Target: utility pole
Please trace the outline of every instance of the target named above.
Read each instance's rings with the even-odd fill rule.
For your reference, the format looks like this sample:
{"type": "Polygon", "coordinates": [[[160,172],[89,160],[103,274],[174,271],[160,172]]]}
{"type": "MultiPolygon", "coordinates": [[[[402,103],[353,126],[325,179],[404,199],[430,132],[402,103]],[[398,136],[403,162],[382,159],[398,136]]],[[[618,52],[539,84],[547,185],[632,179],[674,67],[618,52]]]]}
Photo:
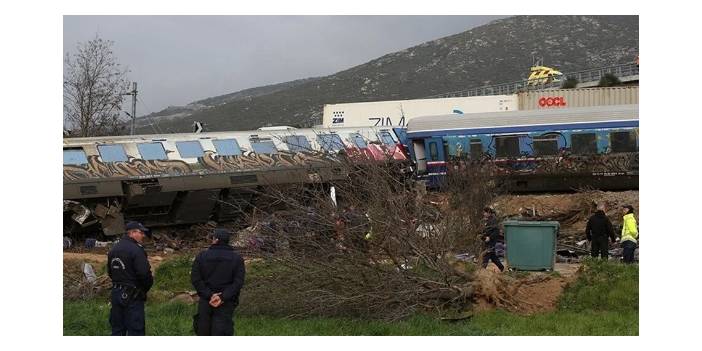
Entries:
{"type": "Polygon", "coordinates": [[[137,87],[137,83],[133,81],[133,89],[131,92],[123,94],[124,95],[131,95],[132,97],[132,111],[131,115],[132,121],[130,131],[130,135],[134,135],[135,127],[136,109],[137,87]]]}
{"type": "Polygon", "coordinates": [[[134,135],[135,125],[136,111],[137,91],[137,83],[133,81],[132,101],[132,116],[131,135],[134,135]]]}

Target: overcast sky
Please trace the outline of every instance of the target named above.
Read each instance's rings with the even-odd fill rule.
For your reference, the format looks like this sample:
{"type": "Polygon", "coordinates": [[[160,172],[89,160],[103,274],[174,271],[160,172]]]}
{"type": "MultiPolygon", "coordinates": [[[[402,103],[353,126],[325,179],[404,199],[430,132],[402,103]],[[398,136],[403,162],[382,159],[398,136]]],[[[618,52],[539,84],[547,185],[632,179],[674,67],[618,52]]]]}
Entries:
{"type": "Polygon", "coordinates": [[[130,68],[129,79],[138,83],[137,116],[158,111],[170,105],[183,105],[200,99],[234,92],[244,89],[309,77],[326,76],[369,61],[375,58],[425,42],[461,32],[506,16],[64,16],[63,52],[75,52],[77,43],[93,39],[96,34],[105,39],[114,41],[114,51],[119,63],[130,68]]]}

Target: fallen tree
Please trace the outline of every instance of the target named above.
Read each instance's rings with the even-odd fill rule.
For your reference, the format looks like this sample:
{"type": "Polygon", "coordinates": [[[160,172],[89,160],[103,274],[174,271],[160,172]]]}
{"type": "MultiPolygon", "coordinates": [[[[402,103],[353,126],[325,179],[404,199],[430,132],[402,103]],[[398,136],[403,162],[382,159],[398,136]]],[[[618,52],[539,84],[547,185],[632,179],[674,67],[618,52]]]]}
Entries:
{"type": "MultiPolygon", "coordinates": [[[[496,293],[481,285],[485,279],[477,279],[475,260],[479,260],[482,244],[480,240],[482,211],[498,193],[491,168],[480,164],[452,164],[443,190],[451,195],[447,203],[432,202],[413,180],[399,176],[399,170],[393,163],[366,165],[343,163],[338,167],[346,167],[347,180],[312,186],[269,187],[261,190],[256,197],[267,199],[269,206],[256,208],[248,220],[260,235],[260,253],[269,264],[278,266],[270,274],[259,276],[248,285],[242,296],[242,310],[298,316],[332,316],[336,315],[398,319],[420,311],[466,311],[481,294],[490,293],[489,300],[508,307],[514,304],[508,291],[500,290],[496,293]]],[[[505,277],[495,277],[496,281],[506,284],[505,277]]]]}

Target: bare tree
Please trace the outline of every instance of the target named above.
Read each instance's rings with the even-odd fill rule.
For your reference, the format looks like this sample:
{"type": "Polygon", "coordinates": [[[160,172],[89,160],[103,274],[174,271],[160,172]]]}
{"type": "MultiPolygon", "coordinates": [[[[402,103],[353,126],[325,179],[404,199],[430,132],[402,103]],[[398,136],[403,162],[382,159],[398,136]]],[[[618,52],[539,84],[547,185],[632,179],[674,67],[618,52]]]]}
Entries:
{"type": "Polygon", "coordinates": [[[64,61],[64,129],[71,130],[71,135],[83,137],[114,134],[118,134],[122,124],[120,120],[120,107],[123,101],[123,95],[128,89],[129,82],[126,78],[127,70],[121,68],[114,55],[112,48],[114,42],[96,37],[92,40],[78,44],[76,53],[72,55],[67,52],[64,61]]]}

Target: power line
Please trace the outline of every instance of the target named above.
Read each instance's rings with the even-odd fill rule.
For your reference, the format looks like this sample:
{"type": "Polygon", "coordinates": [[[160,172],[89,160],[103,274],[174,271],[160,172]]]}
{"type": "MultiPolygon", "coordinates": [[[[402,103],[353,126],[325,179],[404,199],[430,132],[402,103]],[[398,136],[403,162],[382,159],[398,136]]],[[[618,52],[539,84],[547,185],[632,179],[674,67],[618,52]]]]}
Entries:
{"type": "MultiPolygon", "coordinates": [[[[158,134],[163,134],[163,133],[157,121],[152,116],[151,118],[150,114],[145,116],[150,122],[149,124],[154,132],[158,134]]],[[[142,97],[139,101],[145,109],[146,111],[150,111],[151,109],[147,106],[145,102],[142,97]]]]}

